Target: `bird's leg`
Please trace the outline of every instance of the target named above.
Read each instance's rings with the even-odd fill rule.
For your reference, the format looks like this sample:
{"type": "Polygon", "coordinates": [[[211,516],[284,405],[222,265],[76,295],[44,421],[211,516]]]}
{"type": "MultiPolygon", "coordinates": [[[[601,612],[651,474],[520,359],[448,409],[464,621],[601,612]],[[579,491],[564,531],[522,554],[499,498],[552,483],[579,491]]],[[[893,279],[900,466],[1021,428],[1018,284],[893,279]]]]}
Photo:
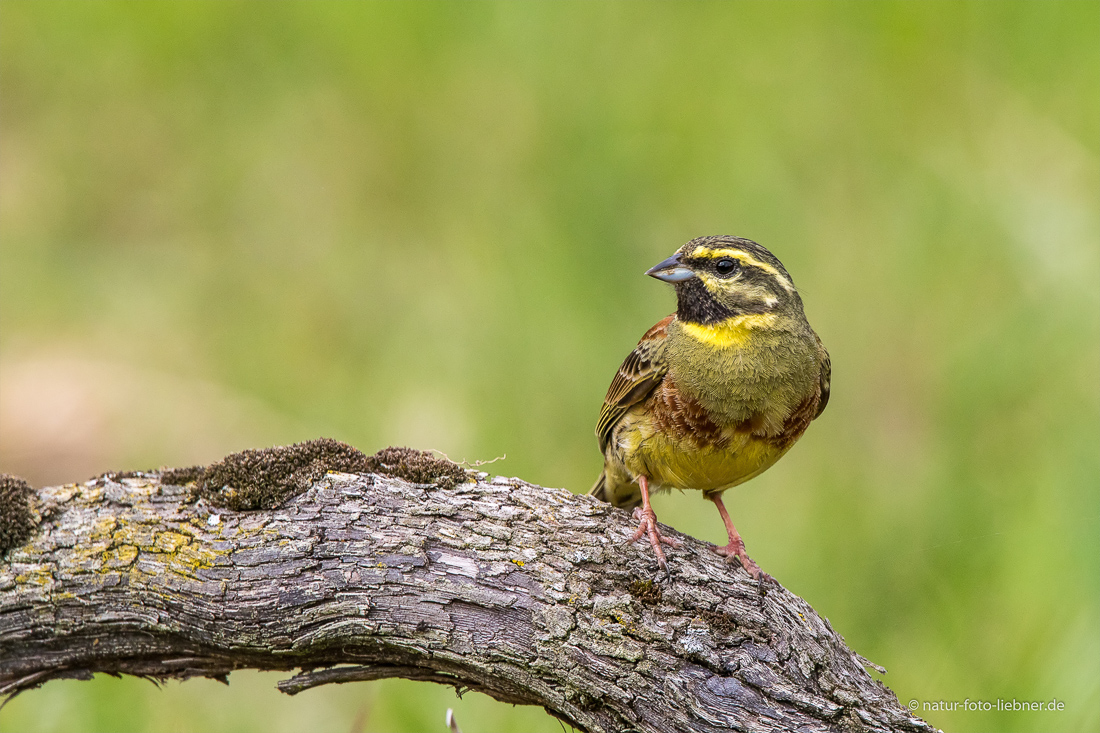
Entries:
{"type": "Polygon", "coordinates": [[[715,493],[706,497],[714,502],[722,518],[730,541],[726,546],[714,548],[717,553],[730,559],[735,557],[740,560],[743,567],[755,579],[760,581],[762,573],[759,567],[747,554],[744,543],[730,517],[719,494],[715,493]]]}
{"type": "Polygon", "coordinates": [[[662,542],[673,547],[680,547],[682,543],[678,540],[663,536],[658,529],[655,513],[650,504],[647,476],[639,475],[637,480],[641,491],[643,506],[635,509],[632,516],[640,522],[631,540],[633,542],[647,535],[658,561],[659,567],[667,573],[668,571],[667,564],[661,544],[662,542]]]}

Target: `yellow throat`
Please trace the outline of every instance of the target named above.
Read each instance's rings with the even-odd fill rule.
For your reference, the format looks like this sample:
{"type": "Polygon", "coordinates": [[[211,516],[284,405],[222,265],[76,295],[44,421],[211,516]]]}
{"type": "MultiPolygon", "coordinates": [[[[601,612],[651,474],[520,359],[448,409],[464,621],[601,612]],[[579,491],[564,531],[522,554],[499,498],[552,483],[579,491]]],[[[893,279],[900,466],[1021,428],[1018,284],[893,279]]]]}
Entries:
{"type": "Polygon", "coordinates": [[[753,329],[769,327],[775,323],[776,317],[774,313],[765,313],[761,314],[746,314],[732,317],[718,323],[706,325],[681,321],[680,325],[685,333],[700,342],[713,347],[720,348],[742,347],[749,337],[753,329]]]}

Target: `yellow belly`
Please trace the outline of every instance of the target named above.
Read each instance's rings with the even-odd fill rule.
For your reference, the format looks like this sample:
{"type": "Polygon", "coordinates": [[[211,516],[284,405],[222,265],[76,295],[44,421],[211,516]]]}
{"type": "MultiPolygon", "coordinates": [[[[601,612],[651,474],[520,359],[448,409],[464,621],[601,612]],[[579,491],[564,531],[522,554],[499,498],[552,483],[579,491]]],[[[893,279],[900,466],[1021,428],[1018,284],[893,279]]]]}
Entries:
{"type": "Polygon", "coordinates": [[[727,443],[721,447],[704,445],[699,446],[690,441],[678,441],[660,432],[650,430],[643,419],[619,432],[618,454],[627,470],[634,475],[645,474],[655,488],[692,490],[712,492],[724,490],[753,478],[771,466],[789,449],[790,445],[780,446],[742,431],[731,430],[726,433],[727,443]]]}

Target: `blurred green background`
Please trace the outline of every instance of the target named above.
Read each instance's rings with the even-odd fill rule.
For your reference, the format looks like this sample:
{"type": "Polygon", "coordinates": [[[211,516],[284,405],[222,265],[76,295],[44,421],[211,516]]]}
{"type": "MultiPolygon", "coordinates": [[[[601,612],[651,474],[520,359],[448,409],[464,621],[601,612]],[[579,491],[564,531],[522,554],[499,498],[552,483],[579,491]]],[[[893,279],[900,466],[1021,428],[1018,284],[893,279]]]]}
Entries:
{"type": "MultiPolygon", "coordinates": [[[[923,712],[934,725],[957,731],[1100,730],[1100,3],[855,3],[119,3],[4,0],[0,9],[0,466],[39,485],[82,479],[105,470],[212,462],[229,451],[331,435],[368,451],[404,443],[471,460],[508,455],[493,471],[585,492],[601,467],[592,430],[607,383],[639,335],[675,307],[671,289],[641,274],[695,235],[726,233],[756,238],[782,258],[802,290],[809,318],[833,355],[831,406],[778,467],[727,495],[734,517],[758,563],[826,615],[854,649],[891,670],[883,680],[907,700],[1064,700],[1064,712],[923,712]]],[[[320,688],[290,699],[274,691],[275,674],[235,673],[228,688],[202,679],[158,688],[136,679],[51,683],[0,710],[0,731],[441,731],[448,706],[468,733],[562,730],[545,712],[403,680],[320,688]]],[[[661,520],[702,539],[725,539],[717,513],[696,495],[658,497],[661,520]]]]}

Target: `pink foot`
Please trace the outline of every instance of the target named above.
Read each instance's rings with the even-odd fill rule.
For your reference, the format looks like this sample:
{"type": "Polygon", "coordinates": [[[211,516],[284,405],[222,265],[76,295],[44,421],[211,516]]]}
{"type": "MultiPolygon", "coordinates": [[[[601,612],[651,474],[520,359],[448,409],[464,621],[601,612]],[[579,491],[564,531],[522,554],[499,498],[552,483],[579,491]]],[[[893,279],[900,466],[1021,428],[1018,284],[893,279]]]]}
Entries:
{"type": "Polygon", "coordinates": [[[758,582],[764,574],[759,567],[747,554],[743,541],[739,537],[738,539],[724,546],[713,548],[716,553],[727,558],[732,563],[735,559],[740,561],[741,566],[758,582]]]}
{"type": "Polygon", "coordinates": [[[747,554],[744,543],[732,522],[721,498],[721,494],[713,494],[707,497],[714,502],[724,523],[730,542],[725,546],[713,548],[718,554],[724,556],[732,562],[734,558],[738,559],[743,567],[755,580],[759,581],[763,578],[769,578],[747,554]]]}
{"type": "Polygon", "coordinates": [[[660,533],[654,511],[649,507],[636,507],[632,516],[640,522],[630,541],[636,541],[647,535],[658,561],[659,567],[667,573],[668,571],[667,562],[661,544],[663,543],[675,548],[682,547],[682,542],[676,539],[666,537],[660,533]]]}

